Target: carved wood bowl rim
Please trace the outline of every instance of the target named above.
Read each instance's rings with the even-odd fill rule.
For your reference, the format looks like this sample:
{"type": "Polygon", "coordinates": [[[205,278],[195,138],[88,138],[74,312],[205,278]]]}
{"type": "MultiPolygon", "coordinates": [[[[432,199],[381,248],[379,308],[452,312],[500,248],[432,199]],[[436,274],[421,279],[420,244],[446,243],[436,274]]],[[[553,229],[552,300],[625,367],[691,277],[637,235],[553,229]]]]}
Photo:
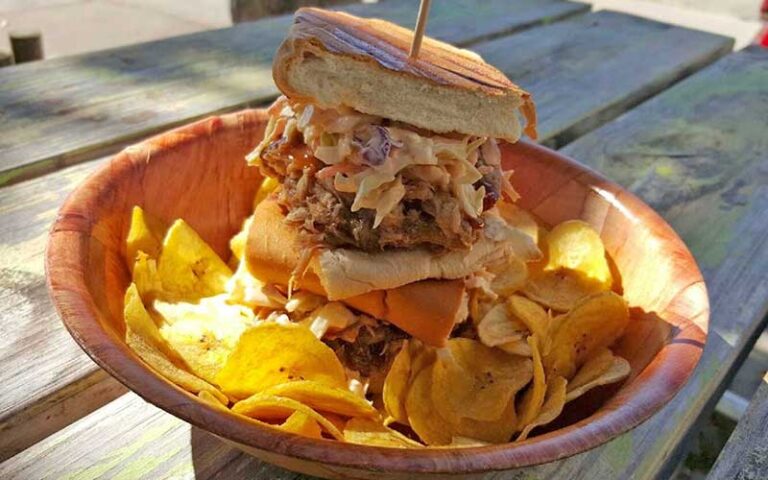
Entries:
{"type": "MultiPolygon", "coordinates": [[[[693,257],[683,242],[663,219],[635,196],[590,169],[555,151],[527,142],[521,142],[513,148],[522,148],[526,155],[539,157],[574,171],[579,182],[589,182],[621,195],[622,202],[649,219],[654,233],[672,245],[679,260],[686,263],[696,291],[680,301],[695,304],[696,318],[684,318],[671,339],[644,370],[591,416],[569,426],[516,443],[455,449],[396,449],[339,443],[331,440],[308,438],[261,426],[242,417],[215,410],[153,372],[115,335],[107,331],[99,322],[96,304],[87,287],[84,270],[89,260],[88,241],[95,220],[77,208],[94,196],[101,183],[120,175],[129,174],[131,159],[123,151],[85,180],[66,200],[51,228],[46,253],[47,283],[52,300],[67,329],[84,351],[101,367],[145,400],[199,428],[259,453],[316,465],[319,471],[334,475],[334,467],[344,471],[403,474],[461,474],[505,470],[550,462],[592,449],[630,430],[659,410],[681,389],[697,365],[707,337],[709,308],[704,281],[693,257]],[[667,348],[687,345],[692,348],[667,348]],[[70,236],[75,231],[76,242],[70,236]]],[[[203,125],[214,135],[224,119],[236,124],[248,115],[264,120],[264,111],[246,111],[212,117],[166,132],[187,133],[203,125]]],[[[198,141],[194,134],[179,143],[198,141]]]]}

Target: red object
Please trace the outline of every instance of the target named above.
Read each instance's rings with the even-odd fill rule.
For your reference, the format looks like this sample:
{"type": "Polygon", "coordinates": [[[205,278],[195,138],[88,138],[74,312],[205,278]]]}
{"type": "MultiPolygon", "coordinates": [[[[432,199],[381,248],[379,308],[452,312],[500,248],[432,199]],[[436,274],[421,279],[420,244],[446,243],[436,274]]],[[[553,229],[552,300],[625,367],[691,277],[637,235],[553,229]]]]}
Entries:
{"type": "Polygon", "coordinates": [[[755,40],[755,44],[759,45],[765,48],[768,48],[768,23],[766,23],[763,27],[759,34],[757,36],[755,40]]]}
{"type": "Polygon", "coordinates": [[[763,27],[760,32],[755,39],[754,43],[764,47],[768,48],[768,0],[763,0],[760,10],[760,16],[763,21],[763,27]]]}

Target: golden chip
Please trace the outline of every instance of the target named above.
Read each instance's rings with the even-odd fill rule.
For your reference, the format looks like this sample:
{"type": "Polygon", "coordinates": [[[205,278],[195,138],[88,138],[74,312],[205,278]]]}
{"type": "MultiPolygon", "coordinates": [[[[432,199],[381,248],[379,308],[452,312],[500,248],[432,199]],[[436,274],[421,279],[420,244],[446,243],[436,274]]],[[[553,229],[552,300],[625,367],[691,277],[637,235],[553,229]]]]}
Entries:
{"type": "Polygon", "coordinates": [[[169,229],[164,240],[157,268],[162,287],[163,298],[169,300],[176,300],[193,301],[203,297],[214,296],[225,291],[226,283],[232,275],[232,271],[191,227],[182,220],[177,220],[169,229]]]}
{"type": "Polygon", "coordinates": [[[514,341],[507,343],[499,345],[496,347],[510,354],[515,355],[526,357],[532,357],[532,351],[530,347],[526,338],[520,338],[514,341]]]}
{"type": "MultiPolygon", "coordinates": [[[[613,356],[611,364],[608,369],[604,371],[598,376],[579,386],[568,391],[566,397],[566,402],[569,402],[579,397],[588,391],[599,386],[606,385],[620,381],[627,377],[632,370],[628,361],[618,356],[613,356]]],[[[587,366],[586,362],[583,368],[587,366]]]]}
{"type": "Polygon", "coordinates": [[[145,343],[155,349],[174,363],[178,365],[186,368],[187,366],[177,352],[172,348],[162,336],[155,322],[147,311],[143,303],[136,285],[132,283],[127,289],[124,298],[124,318],[127,331],[132,333],[142,338],[145,343]]]}
{"type": "Polygon", "coordinates": [[[490,421],[484,421],[467,418],[461,418],[458,424],[454,426],[453,430],[454,438],[457,436],[473,438],[484,442],[495,443],[501,443],[508,442],[515,431],[518,422],[516,413],[514,397],[512,398],[505,407],[500,418],[490,421]]]}
{"type": "Polygon", "coordinates": [[[234,351],[216,377],[216,383],[229,395],[235,398],[245,398],[274,385],[297,380],[313,380],[333,387],[346,388],[346,376],[342,365],[333,350],[319,340],[305,327],[293,324],[264,323],[247,330],[241,337],[234,351]]]}
{"type": "Polygon", "coordinates": [[[489,443],[485,442],[475,439],[467,437],[459,436],[454,436],[452,442],[447,446],[450,447],[462,448],[476,447],[480,447],[489,445],[489,443]]]}
{"type": "Polygon", "coordinates": [[[567,379],[572,378],[578,368],[597,351],[612,344],[622,335],[629,320],[629,313],[626,301],[620,296],[612,292],[605,292],[586,298],[560,320],[560,324],[553,337],[551,350],[544,360],[545,367],[548,373],[562,376],[567,379]]]}
{"type": "Polygon", "coordinates": [[[422,441],[428,445],[446,445],[452,442],[453,434],[451,425],[439,414],[432,401],[432,387],[433,365],[429,365],[419,372],[411,384],[406,397],[406,408],[409,424],[422,441]]]}
{"type": "Polygon", "coordinates": [[[396,431],[385,426],[379,421],[368,418],[353,418],[347,422],[344,431],[345,440],[350,443],[393,448],[422,448],[423,445],[415,441],[396,431]]]}
{"type": "Polygon", "coordinates": [[[409,345],[406,340],[401,349],[396,356],[386,376],[383,387],[382,395],[384,406],[386,411],[394,420],[406,425],[408,420],[405,408],[405,403],[411,367],[411,357],[409,345]]]}
{"type": "Polygon", "coordinates": [[[415,338],[411,338],[408,344],[410,351],[410,356],[411,360],[410,367],[409,383],[412,383],[418,374],[424,369],[432,365],[436,358],[435,348],[425,345],[415,338]]]}
{"type": "Polygon", "coordinates": [[[507,299],[507,309],[513,318],[522,322],[533,335],[535,335],[539,343],[539,351],[545,354],[550,347],[551,339],[550,330],[550,318],[546,311],[538,304],[524,297],[518,295],[514,295],[507,299]]]}
{"type": "Polygon", "coordinates": [[[148,344],[144,338],[129,330],[126,335],[126,342],[129,347],[151,367],[158,372],[161,376],[185,390],[192,393],[198,394],[202,391],[206,391],[218,399],[223,404],[228,402],[227,397],[221,393],[218,389],[204,380],[184,370],[172,362],[164,355],[154,347],[148,344]]]}
{"type": "Polygon", "coordinates": [[[528,343],[532,351],[533,365],[533,382],[523,395],[521,403],[521,408],[519,422],[519,429],[531,423],[537,418],[541,411],[547,387],[545,375],[540,352],[538,347],[539,341],[535,334],[528,337],[528,343]]]}
{"type": "Polygon", "coordinates": [[[523,388],[531,380],[532,370],[531,361],[522,357],[510,355],[500,350],[488,347],[477,341],[465,338],[453,338],[448,341],[446,348],[440,350],[433,369],[432,400],[441,416],[455,424],[462,418],[485,421],[499,420],[516,392],[523,388]]]}
{"type": "Polygon", "coordinates": [[[377,411],[368,401],[345,388],[330,387],[323,383],[309,380],[301,380],[275,385],[266,389],[263,393],[292,399],[300,402],[316,410],[334,413],[345,416],[352,417],[360,416],[366,417],[379,415],[377,411]]]}
{"type": "Polygon", "coordinates": [[[271,421],[288,419],[296,411],[303,413],[314,420],[327,432],[338,440],[344,440],[343,434],[336,427],[333,423],[309,407],[295,400],[261,393],[258,393],[238,402],[232,407],[232,411],[261,421],[271,422],[271,421]]]}
{"type": "Polygon", "coordinates": [[[213,408],[217,410],[228,412],[227,404],[223,403],[221,399],[207,390],[202,391],[198,392],[198,398],[205,403],[213,408]]]}
{"type": "Polygon", "coordinates": [[[254,198],[254,208],[269,196],[269,194],[276,190],[280,185],[279,181],[277,179],[270,177],[265,177],[258,189],[256,194],[254,198]]]}
{"type": "Polygon", "coordinates": [[[157,270],[157,260],[139,250],[136,254],[136,259],[133,268],[133,273],[132,277],[141,298],[148,304],[162,292],[162,285],[157,270]]]}
{"type": "Polygon", "coordinates": [[[586,222],[579,220],[571,220],[560,223],[547,235],[547,263],[543,270],[547,271],[570,270],[597,284],[604,290],[610,289],[612,282],[612,276],[606,258],[604,246],[598,233],[586,222]]]}
{"type": "Polygon", "coordinates": [[[235,268],[239,261],[243,259],[248,236],[253,219],[253,215],[244,220],[241,230],[234,236],[230,240],[229,245],[233,255],[234,260],[232,261],[235,265],[230,265],[231,268],[235,268]]]}
{"type": "Polygon", "coordinates": [[[126,240],[126,250],[127,262],[130,268],[133,268],[137,253],[142,251],[152,258],[157,258],[160,254],[163,236],[166,228],[161,221],[144,212],[139,206],[134,206],[132,212],[130,228],[126,240]]]}
{"type": "Polygon", "coordinates": [[[545,399],[540,412],[536,419],[524,427],[516,441],[521,441],[525,440],[534,428],[545,425],[555,420],[561,413],[565,403],[566,394],[567,380],[560,376],[556,376],[549,379],[546,391],[545,399]]]}
{"type": "Polygon", "coordinates": [[[215,383],[218,371],[223,367],[244,331],[254,325],[255,319],[252,311],[246,307],[227,303],[223,296],[202,298],[198,303],[169,303],[158,300],[154,302],[153,307],[164,320],[159,333],[182,357],[193,373],[210,382],[215,383]]]}
{"type": "Polygon", "coordinates": [[[477,326],[478,336],[483,344],[491,347],[512,342],[524,337],[529,333],[526,325],[517,319],[512,317],[504,303],[501,303],[494,306],[480,321],[477,326]]]}
{"type": "Polygon", "coordinates": [[[280,426],[281,429],[288,432],[294,433],[312,438],[322,438],[322,430],[316,419],[302,411],[294,411],[280,426]]]}
{"type": "Polygon", "coordinates": [[[601,348],[596,351],[588,358],[569,382],[568,387],[569,392],[592,381],[600,376],[613,365],[614,356],[610,349],[606,348],[601,348]]]}
{"type": "Polygon", "coordinates": [[[563,270],[548,272],[538,270],[531,274],[522,291],[527,297],[551,309],[562,312],[569,311],[584,298],[604,290],[600,284],[591,281],[571,271],[563,270]]]}
{"type": "Polygon", "coordinates": [[[491,283],[491,290],[495,293],[501,296],[508,296],[521,289],[526,283],[528,276],[528,269],[525,261],[515,256],[509,256],[508,261],[502,269],[493,272],[495,275],[491,283]]]}

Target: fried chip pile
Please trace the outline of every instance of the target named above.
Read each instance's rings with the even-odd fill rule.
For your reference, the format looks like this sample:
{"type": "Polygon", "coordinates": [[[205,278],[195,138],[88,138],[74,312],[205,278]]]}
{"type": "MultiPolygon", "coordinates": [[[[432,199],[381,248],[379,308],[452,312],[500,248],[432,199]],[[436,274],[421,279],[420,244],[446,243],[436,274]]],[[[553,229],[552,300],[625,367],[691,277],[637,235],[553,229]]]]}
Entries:
{"type": "MultiPolygon", "coordinates": [[[[470,311],[443,348],[430,347],[404,334],[383,334],[382,323],[343,304],[306,291],[290,291],[287,286],[268,284],[252,276],[245,263],[244,251],[251,218],[245,220],[242,231],[230,240],[231,258],[223,259],[182,219],[167,223],[134,206],[125,248],[132,281],[125,292],[124,307],[127,345],[151,368],[168,381],[196,396],[202,404],[228,415],[240,415],[260,425],[311,438],[393,448],[458,448],[525,440],[558,418],[569,402],[598,387],[622,381],[631,373],[630,364],[611,350],[630,322],[628,305],[620,294],[620,279],[610,267],[599,233],[583,221],[566,221],[547,231],[527,212],[502,200],[497,207],[498,218],[531,238],[543,253],[539,260],[526,262],[512,255],[467,279],[470,311]],[[374,371],[357,370],[351,361],[371,361],[366,355],[379,355],[381,365],[374,371]]],[[[268,180],[257,193],[255,204],[268,197],[279,185],[268,180]]]]}

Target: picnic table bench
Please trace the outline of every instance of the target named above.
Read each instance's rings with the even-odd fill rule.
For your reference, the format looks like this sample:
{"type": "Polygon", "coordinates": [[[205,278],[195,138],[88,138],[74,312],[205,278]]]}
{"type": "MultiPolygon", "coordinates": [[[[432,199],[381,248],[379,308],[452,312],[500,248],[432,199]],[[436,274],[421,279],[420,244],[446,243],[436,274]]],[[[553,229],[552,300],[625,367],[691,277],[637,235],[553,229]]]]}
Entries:
{"type": "MultiPolygon", "coordinates": [[[[707,281],[712,309],[708,343],[697,370],[681,392],[661,411],[639,427],[598,448],[564,460],[514,472],[488,474],[488,478],[662,478],[674,468],[699,420],[708,414],[765,325],[768,298],[768,50],[751,47],[731,54],[731,39],[612,12],[589,12],[585,5],[558,0],[473,2],[459,0],[435,2],[427,33],[474,50],[534,95],[539,109],[541,141],[590,166],[639,195],[673,226],[694,253],[707,281]]],[[[113,152],[144,137],[210,114],[268,104],[278,93],[271,79],[271,57],[290,23],[289,15],[141,45],[5,68],[0,73],[0,366],[0,478],[297,478],[301,476],[261,462],[145,402],[92,363],[67,334],[47,297],[42,257],[48,229],[66,195],[113,152]]],[[[411,27],[417,2],[388,0],[341,8],[359,15],[383,17],[411,27]]],[[[765,448],[764,432],[739,427],[745,437],[759,438],[765,448]]]]}

